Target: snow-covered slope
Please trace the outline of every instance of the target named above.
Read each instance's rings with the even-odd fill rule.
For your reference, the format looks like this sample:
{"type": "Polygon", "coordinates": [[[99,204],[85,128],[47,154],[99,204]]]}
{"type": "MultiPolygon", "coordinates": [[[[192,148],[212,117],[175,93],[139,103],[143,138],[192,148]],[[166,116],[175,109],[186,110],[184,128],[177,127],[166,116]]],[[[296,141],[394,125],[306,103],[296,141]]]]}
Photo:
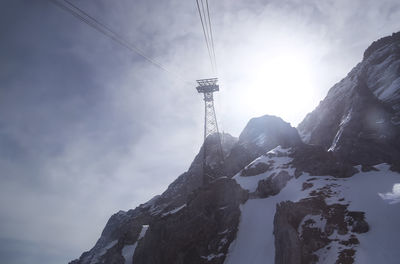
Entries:
{"type": "Polygon", "coordinates": [[[373,170],[368,172],[362,172],[360,165],[355,168],[360,171],[350,178],[337,178],[330,176],[311,176],[306,172],[296,178],[291,167],[290,149],[284,150],[277,148],[254,162],[276,163],[274,168],[259,175],[245,176],[236,175],[234,179],[244,188],[251,192],[255,191],[261,180],[274,174],[279,177],[279,171],[287,171],[291,177],[277,195],[265,198],[253,197],[241,206],[241,216],[236,240],[231,244],[225,264],[254,263],[252,264],[283,263],[341,263],[339,259],[347,259],[347,263],[351,263],[349,258],[354,259],[354,263],[397,263],[400,258],[397,241],[399,232],[400,208],[399,192],[395,185],[400,183],[400,173],[390,171],[388,164],[382,164],[375,166],[373,170]],[[277,208],[281,203],[290,201],[295,205],[304,201],[319,200],[321,195],[323,200],[319,201],[329,206],[334,217],[325,218],[324,205],[320,213],[316,208],[311,214],[306,214],[299,218],[296,225],[292,226],[293,234],[298,240],[298,249],[296,255],[295,243],[291,245],[292,257],[285,251],[288,259],[282,260],[277,259],[276,253],[277,233],[273,234],[278,225],[274,221],[277,217],[277,208]],[[319,244],[311,253],[307,252],[316,262],[304,262],[309,256],[304,256],[301,249],[305,243],[312,243],[319,244]],[[368,225],[359,224],[359,230],[352,217],[365,211],[365,219],[368,225]],[[336,206],[343,206],[340,210],[336,206]],[[341,215],[335,211],[342,211],[341,215]],[[276,156],[273,152],[281,154],[276,156]]]}

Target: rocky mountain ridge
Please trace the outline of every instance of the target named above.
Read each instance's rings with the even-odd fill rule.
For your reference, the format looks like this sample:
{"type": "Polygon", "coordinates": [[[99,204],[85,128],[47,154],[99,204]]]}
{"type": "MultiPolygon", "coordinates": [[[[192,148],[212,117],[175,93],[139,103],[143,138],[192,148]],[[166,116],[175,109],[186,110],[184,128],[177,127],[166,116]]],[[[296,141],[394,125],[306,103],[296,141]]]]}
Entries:
{"type": "Polygon", "coordinates": [[[364,59],[343,79],[332,87],[325,98],[314,111],[307,115],[305,119],[299,124],[298,129],[301,136],[305,143],[323,146],[324,148],[333,152],[343,159],[351,161],[355,165],[359,164],[368,165],[386,162],[392,164],[397,163],[400,159],[400,32],[374,42],[364,53],[364,59]]]}
{"type": "MultiPolygon", "coordinates": [[[[375,263],[381,256],[386,256],[386,263],[395,263],[400,255],[384,238],[390,239],[394,230],[400,231],[397,226],[400,216],[394,208],[398,209],[395,185],[399,182],[400,138],[400,32],[375,42],[366,50],[363,60],[340,82],[331,88],[327,96],[313,112],[307,115],[297,130],[278,117],[264,116],[250,120],[239,137],[235,138],[227,134],[223,134],[224,168],[216,168],[213,181],[202,187],[203,146],[187,171],[178,177],[163,194],[132,210],[118,212],[110,218],[95,246],[71,264],[88,264],[105,263],[114,264],[223,263],[227,264],[246,263],[251,259],[253,263],[375,263]],[[381,214],[390,219],[377,221],[381,214]],[[377,247],[378,243],[385,244],[384,248],[377,247]]],[[[208,164],[216,161],[217,149],[212,149],[207,155],[208,164]]],[[[217,135],[207,137],[205,144],[213,145],[217,135]]]]}

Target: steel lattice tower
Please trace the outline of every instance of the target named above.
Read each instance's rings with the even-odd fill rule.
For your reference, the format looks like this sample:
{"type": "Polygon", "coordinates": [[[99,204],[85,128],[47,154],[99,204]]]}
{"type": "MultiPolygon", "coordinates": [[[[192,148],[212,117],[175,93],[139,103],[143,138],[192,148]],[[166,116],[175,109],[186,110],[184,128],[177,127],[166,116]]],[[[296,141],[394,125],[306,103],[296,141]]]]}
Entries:
{"type": "Polygon", "coordinates": [[[203,157],[203,184],[207,184],[211,178],[215,178],[211,175],[212,169],[207,162],[206,158],[211,149],[215,147],[217,154],[217,162],[222,163],[223,161],[223,154],[221,140],[218,128],[218,125],[214,105],[213,93],[219,90],[219,85],[217,84],[218,78],[212,78],[210,79],[205,79],[197,80],[198,85],[196,88],[199,93],[203,93],[204,95],[205,110],[204,129],[203,157]],[[206,140],[209,136],[215,134],[217,138],[214,146],[210,145],[211,143],[215,143],[211,140],[206,140]]]}

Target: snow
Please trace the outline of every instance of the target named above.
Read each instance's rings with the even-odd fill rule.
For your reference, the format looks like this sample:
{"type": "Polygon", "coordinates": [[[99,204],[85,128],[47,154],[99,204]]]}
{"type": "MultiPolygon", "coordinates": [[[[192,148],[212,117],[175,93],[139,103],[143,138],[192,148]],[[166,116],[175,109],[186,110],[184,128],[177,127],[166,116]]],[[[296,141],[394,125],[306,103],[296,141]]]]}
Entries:
{"type": "Polygon", "coordinates": [[[307,220],[312,220],[312,224],[309,224],[308,227],[313,228],[317,228],[323,231],[324,231],[326,224],[327,221],[320,215],[309,215],[305,216],[299,226],[298,231],[299,234],[302,234],[303,228],[303,226],[307,220]]]}
{"type": "MultiPolygon", "coordinates": [[[[339,241],[332,241],[332,242],[323,248],[318,250],[315,254],[317,255],[319,259],[318,263],[323,264],[335,264],[339,255],[340,251],[344,248],[348,248],[339,243],[339,241]]],[[[340,238],[341,241],[344,238],[340,238]]]]}
{"type": "Polygon", "coordinates": [[[302,176],[297,179],[293,178],[278,195],[263,199],[251,199],[241,206],[241,216],[238,233],[235,241],[231,243],[225,263],[226,264],[240,264],[244,263],[263,264],[274,263],[275,252],[273,230],[273,221],[277,203],[288,200],[297,201],[307,196],[308,192],[302,192],[301,189],[305,176],[302,176]]]}
{"type": "Polygon", "coordinates": [[[217,233],[220,235],[222,235],[228,233],[229,229],[225,229],[224,231],[217,233]]]}
{"type": "Polygon", "coordinates": [[[352,113],[352,109],[350,109],[350,110],[344,118],[343,117],[339,126],[341,126],[340,127],[328,151],[334,151],[339,140],[344,130],[344,129],[347,125],[351,119],[352,113]]]}
{"type": "Polygon", "coordinates": [[[167,212],[162,214],[162,217],[164,217],[168,215],[174,214],[178,212],[185,207],[186,207],[186,203],[181,206],[173,209],[167,212]]]}
{"type": "Polygon", "coordinates": [[[133,262],[133,255],[137,246],[137,242],[132,245],[125,245],[122,250],[122,256],[123,256],[125,260],[125,264],[132,264],[133,262]]]}
{"type": "Polygon", "coordinates": [[[201,258],[206,259],[209,261],[210,261],[215,258],[218,258],[224,256],[224,254],[222,253],[218,253],[220,254],[215,255],[217,254],[211,254],[207,256],[201,256],[201,258]]]}
{"type": "Polygon", "coordinates": [[[118,240],[114,240],[110,242],[97,253],[93,256],[90,262],[90,264],[94,264],[98,263],[100,257],[107,253],[108,250],[115,246],[118,242],[118,240]]]}
{"type": "MultiPolygon", "coordinates": [[[[257,188],[259,181],[266,179],[273,174],[283,170],[282,168],[286,168],[288,164],[293,160],[287,156],[283,156],[277,157],[278,156],[268,157],[272,155],[287,154],[291,149],[284,149],[279,146],[274,149],[268,152],[266,156],[262,156],[254,160],[248,167],[254,166],[260,163],[272,163],[271,169],[266,172],[253,176],[241,176],[241,172],[240,172],[232,178],[236,180],[236,181],[242,188],[247,190],[251,192],[255,192],[257,188]]],[[[290,175],[294,175],[294,169],[292,168],[285,169],[290,175]]]]}
{"type": "MultiPolygon", "coordinates": [[[[353,247],[356,251],[355,263],[364,264],[380,263],[393,264],[399,263],[400,253],[398,244],[399,240],[400,225],[400,174],[389,170],[389,165],[383,164],[374,166],[380,171],[360,172],[361,166],[355,166],[359,172],[352,177],[343,179],[330,176],[310,176],[304,172],[299,178],[292,178],[278,195],[262,199],[250,199],[240,207],[241,213],[237,236],[230,246],[224,264],[239,264],[243,263],[262,264],[274,263],[275,253],[273,230],[273,222],[277,204],[287,200],[295,202],[310,196],[311,192],[325,186],[329,187],[331,196],[324,199],[328,205],[337,203],[349,205],[348,210],[365,212],[366,220],[370,226],[369,232],[362,234],[356,234],[361,244],[353,247]],[[303,182],[313,183],[312,188],[302,191],[303,182]]],[[[282,170],[293,170],[287,166],[291,158],[271,155],[283,150],[278,148],[252,162],[249,166],[262,162],[267,163],[273,161],[273,167],[270,171],[254,176],[241,177],[239,173],[233,177],[244,189],[255,191],[259,181],[268,177],[273,173],[282,170]]],[[[347,247],[339,243],[340,240],[348,240],[351,234],[340,235],[336,232],[329,237],[336,240],[316,252],[320,259],[318,263],[335,263],[340,252],[347,247]]],[[[318,215],[308,215],[303,220],[303,224],[308,218],[315,221],[311,226],[323,229],[327,221],[318,215]]],[[[350,116],[343,119],[344,125],[350,116]]],[[[290,151],[284,148],[284,152],[288,153],[290,151]]]]}
{"type": "Polygon", "coordinates": [[[396,68],[400,67],[398,61],[397,63],[393,63],[390,65],[390,69],[386,70],[383,75],[378,81],[380,83],[379,87],[374,93],[380,100],[385,101],[393,101],[394,99],[398,99],[398,94],[396,97],[396,91],[397,93],[400,88],[400,77],[397,77],[396,68]],[[385,85],[388,81],[389,80],[393,80],[390,85],[385,85]]]}
{"type": "Polygon", "coordinates": [[[350,232],[344,235],[339,235],[336,229],[331,236],[327,237],[333,241],[327,245],[323,248],[315,252],[319,259],[318,263],[322,264],[329,263],[336,264],[337,259],[340,254],[341,251],[347,249],[351,249],[355,250],[357,248],[350,244],[348,245],[341,244],[340,241],[347,241],[351,238],[352,234],[350,232]]]}
{"type": "Polygon", "coordinates": [[[134,244],[130,245],[126,245],[122,248],[122,252],[121,253],[125,260],[125,264],[132,264],[133,262],[133,256],[139,240],[141,240],[145,235],[149,227],[149,225],[143,225],[141,231],[137,240],[134,244]]]}
{"type": "Polygon", "coordinates": [[[254,141],[254,143],[258,146],[263,146],[265,142],[266,136],[265,134],[262,134],[258,136],[254,141]]]}
{"type": "Polygon", "coordinates": [[[140,232],[138,240],[142,239],[145,235],[149,227],[149,225],[143,225],[142,228],[141,232],[140,232]]]}
{"type": "MultiPolygon", "coordinates": [[[[335,184],[331,186],[331,190],[336,193],[330,198],[325,199],[328,204],[339,203],[349,204],[348,210],[353,211],[361,211],[365,212],[366,220],[370,226],[370,231],[366,233],[357,235],[360,244],[356,249],[356,259],[355,263],[364,264],[380,263],[395,264],[399,263],[400,255],[398,244],[400,229],[399,225],[400,219],[400,174],[389,170],[389,165],[381,164],[374,167],[380,171],[360,172],[349,178],[345,179],[336,179],[335,184]],[[344,198],[346,201],[339,202],[339,198],[344,198]]],[[[324,256],[320,263],[332,263],[340,249],[336,246],[344,247],[333,242],[324,249],[319,250],[317,254],[324,256]],[[325,252],[330,245],[330,252],[325,252]]],[[[318,177],[313,183],[323,184],[323,179],[327,180],[330,178],[322,177],[318,177]]]]}
{"type": "Polygon", "coordinates": [[[400,179],[400,174],[390,171],[388,165],[383,164],[379,166],[375,166],[381,171],[374,171],[355,174],[348,182],[350,188],[344,191],[351,202],[349,208],[351,210],[366,212],[366,219],[370,226],[370,231],[364,234],[359,235],[360,245],[356,255],[356,263],[364,264],[375,263],[398,264],[400,259],[399,242],[400,224],[400,203],[393,204],[387,202],[378,194],[391,189],[400,179]]]}

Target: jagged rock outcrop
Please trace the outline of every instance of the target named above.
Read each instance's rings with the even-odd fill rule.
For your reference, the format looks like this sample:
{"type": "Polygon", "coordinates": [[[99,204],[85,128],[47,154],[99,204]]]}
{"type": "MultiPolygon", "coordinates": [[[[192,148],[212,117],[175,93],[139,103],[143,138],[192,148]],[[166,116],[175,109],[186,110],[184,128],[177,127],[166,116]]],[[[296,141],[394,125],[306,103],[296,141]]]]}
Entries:
{"type": "Polygon", "coordinates": [[[331,151],[344,160],[357,164],[371,165],[385,162],[397,163],[400,159],[400,38],[400,32],[374,42],[366,51],[362,62],[357,65],[345,78],[331,88],[326,97],[312,113],[308,114],[298,127],[303,140],[307,143],[322,146],[326,149],[331,151]]]}
{"type": "Polygon", "coordinates": [[[306,172],[313,176],[314,175],[331,175],[336,177],[345,178],[354,175],[357,171],[353,166],[351,162],[345,159],[340,158],[333,153],[324,149],[324,147],[316,145],[299,144],[293,151],[290,156],[293,158],[292,164],[296,169],[296,176],[301,175],[302,172],[306,172]]]}
{"type": "Polygon", "coordinates": [[[277,194],[285,187],[287,183],[292,177],[287,171],[280,171],[279,173],[275,174],[273,174],[266,179],[258,182],[257,190],[256,191],[257,195],[261,198],[266,198],[277,194]]]}
{"type": "Polygon", "coordinates": [[[228,176],[232,176],[235,174],[247,165],[253,160],[259,156],[280,145],[284,147],[293,146],[302,143],[298,133],[295,128],[291,127],[289,123],[283,121],[281,118],[273,116],[266,115],[261,117],[251,119],[248,123],[239,137],[238,143],[234,145],[230,153],[225,160],[226,172],[228,176]]]}
{"type": "Polygon", "coordinates": [[[151,264],[160,263],[174,263],[178,264],[191,263],[223,263],[230,244],[235,237],[240,215],[239,205],[247,200],[248,194],[234,180],[227,178],[219,178],[206,187],[198,189],[192,194],[187,203],[182,209],[175,213],[165,214],[153,220],[150,224],[150,228],[147,232],[145,239],[138,245],[133,259],[135,263],[151,264]]]}
{"type": "Polygon", "coordinates": [[[348,211],[348,204],[326,204],[325,198],[330,197],[329,188],[322,188],[313,192],[313,196],[296,202],[286,201],[277,205],[274,221],[275,249],[276,249],[275,260],[275,264],[287,264],[285,263],[302,264],[317,263],[321,261],[316,253],[333,242],[340,244],[343,247],[339,250],[338,263],[353,263],[355,250],[354,247],[360,244],[356,234],[368,232],[369,226],[365,219],[364,212],[348,211]],[[334,234],[341,235],[335,237],[334,234]]]}

